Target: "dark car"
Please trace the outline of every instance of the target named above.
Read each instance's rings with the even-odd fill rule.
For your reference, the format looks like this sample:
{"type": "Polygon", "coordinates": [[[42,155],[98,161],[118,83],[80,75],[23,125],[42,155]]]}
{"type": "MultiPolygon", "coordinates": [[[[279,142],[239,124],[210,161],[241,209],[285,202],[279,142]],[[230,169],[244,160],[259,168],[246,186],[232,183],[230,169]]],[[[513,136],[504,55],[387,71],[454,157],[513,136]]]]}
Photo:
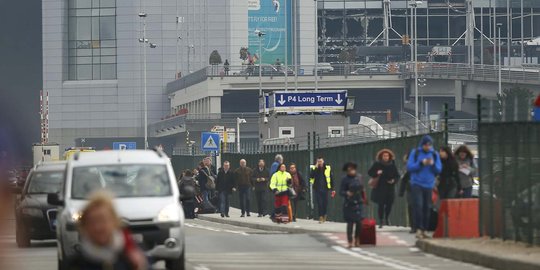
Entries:
{"type": "Polygon", "coordinates": [[[359,68],[352,72],[350,73],[353,75],[361,75],[380,74],[384,74],[389,73],[389,68],[385,66],[370,66],[372,67],[367,67],[359,68]]]}
{"type": "Polygon", "coordinates": [[[35,166],[30,172],[27,180],[21,191],[21,194],[15,205],[16,227],[16,241],[19,248],[30,247],[31,240],[43,240],[56,239],[56,217],[57,211],[56,207],[47,203],[47,195],[51,193],[60,193],[64,179],[64,174],[66,166],[66,162],[53,162],[51,163],[45,163],[35,166]]]}

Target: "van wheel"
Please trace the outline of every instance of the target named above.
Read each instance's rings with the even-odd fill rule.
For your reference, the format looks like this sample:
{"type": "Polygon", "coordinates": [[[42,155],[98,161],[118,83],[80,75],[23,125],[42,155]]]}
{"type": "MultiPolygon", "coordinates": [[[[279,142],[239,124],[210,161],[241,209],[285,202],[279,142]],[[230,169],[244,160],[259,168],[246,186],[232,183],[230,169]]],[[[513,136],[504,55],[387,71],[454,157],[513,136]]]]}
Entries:
{"type": "Polygon", "coordinates": [[[165,262],[166,268],[168,270],[184,270],[186,269],[185,264],[185,251],[182,251],[182,256],[181,254],[180,258],[173,260],[168,260],[165,262]]]}
{"type": "Polygon", "coordinates": [[[31,240],[23,226],[17,226],[16,231],[16,242],[18,247],[21,248],[27,248],[31,246],[31,240]]]}

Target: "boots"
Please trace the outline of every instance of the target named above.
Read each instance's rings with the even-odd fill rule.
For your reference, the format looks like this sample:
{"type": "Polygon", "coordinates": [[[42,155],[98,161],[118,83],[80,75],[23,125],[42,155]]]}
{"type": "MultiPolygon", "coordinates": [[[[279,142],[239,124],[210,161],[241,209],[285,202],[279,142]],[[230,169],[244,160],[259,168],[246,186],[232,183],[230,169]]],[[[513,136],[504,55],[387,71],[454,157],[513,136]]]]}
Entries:
{"type": "Polygon", "coordinates": [[[353,242],[351,241],[352,242],[348,242],[348,247],[350,250],[353,246],[353,242]]]}
{"type": "Polygon", "coordinates": [[[355,238],[355,242],[354,246],[356,247],[360,247],[361,244],[360,237],[361,236],[355,238]]]}
{"type": "Polygon", "coordinates": [[[324,218],[325,217],[321,216],[319,218],[319,224],[320,224],[324,223],[324,218]]]}
{"type": "Polygon", "coordinates": [[[324,216],[323,217],[323,223],[327,221],[327,215],[326,215],[324,216]]]}

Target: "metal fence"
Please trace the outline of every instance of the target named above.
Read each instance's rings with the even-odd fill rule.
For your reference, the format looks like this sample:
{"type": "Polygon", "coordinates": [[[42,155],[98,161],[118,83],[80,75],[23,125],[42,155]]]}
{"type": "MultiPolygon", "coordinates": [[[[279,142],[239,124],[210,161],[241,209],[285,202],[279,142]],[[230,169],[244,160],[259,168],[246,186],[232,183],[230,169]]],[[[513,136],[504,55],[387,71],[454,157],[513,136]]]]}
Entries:
{"type": "MultiPolygon", "coordinates": [[[[355,162],[359,164],[359,171],[364,177],[364,183],[368,181],[367,171],[374,161],[376,153],[381,149],[388,148],[395,152],[397,158],[396,164],[401,171],[403,171],[404,163],[402,157],[412,149],[417,146],[421,136],[413,136],[409,137],[405,137],[351,145],[315,149],[279,152],[257,153],[249,154],[227,153],[223,154],[222,161],[229,160],[233,167],[237,167],[240,159],[246,159],[249,167],[255,167],[259,159],[264,159],[268,166],[272,163],[276,154],[279,153],[283,155],[287,164],[296,163],[299,170],[307,180],[309,169],[309,165],[313,163],[314,158],[319,156],[324,157],[326,162],[332,166],[335,178],[335,182],[336,190],[338,190],[343,175],[341,171],[341,167],[345,162],[350,161],[355,162]]],[[[390,218],[391,224],[401,226],[408,225],[406,201],[404,198],[396,198],[393,211],[390,218]]],[[[342,200],[339,196],[329,201],[329,219],[335,221],[342,221],[342,200]]],[[[202,157],[181,157],[173,156],[173,165],[177,172],[183,169],[192,168],[194,163],[201,160],[202,157]]],[[[310,218],[314,217],[311,200],[311,196],[307,196],[306,200],[299,205],[298,218],[310,218]]],[[[444,138],[443,133],[433,133],[431,134],[435,141],[435,146],[441,146],[444,142],[444,138]]],[[[375,213],[375,205],[371,202],[364,214],[370,217],[374,217],[375,213]]],[[[235,193],[230,201],[233,206],[238,207],[238,199],[235,193]]],[[[266,209],[273,209],[272,198],[268,193],[268,204],[266,209]]],[[[255,210],[256,206],[255,202],[252,198],[251,210],[255,210]]],[[[368,199],[370,191],[367,187],[368,193],[368,199]]]]}
{"type": "Polygon", "coordinates": [[[540,245],[540,123],[524,122],[515,122],[511,123],[479,123],[479,145],[480,155],[479,159],[480,179],[480,221],[479,228],[482,235],[505,240],[513,240],[535,245],[540,245]]]}

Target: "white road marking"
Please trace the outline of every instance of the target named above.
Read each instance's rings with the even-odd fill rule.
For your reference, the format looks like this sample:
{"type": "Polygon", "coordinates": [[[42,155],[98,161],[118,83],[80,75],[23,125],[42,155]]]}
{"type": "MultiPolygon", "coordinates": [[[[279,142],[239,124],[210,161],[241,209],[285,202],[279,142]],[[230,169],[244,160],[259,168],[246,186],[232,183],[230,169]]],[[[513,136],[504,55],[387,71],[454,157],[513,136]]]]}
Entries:
{"type": "Polygon", "coordinates": [[[407,245],[407,242],[403,240],[397,240],[396,243],[402,245],[407,245]]]}
{"type": "Polygon", "coordinates": [[[331,247],[338,252],[359,258],[364,260],[383,265],[390,267],[394,269],[403,270],[431,270],[431,269],[416,265],[406,262],[401,261],[388,257],[379,255],[374,253],[356,249],[351,250],[338,246],[331,247]]]}
{"type": "Polygon", "coordinates": [[[412,247],[408,249],[410,250],[408,251],[413,252],[420,252],[420,249],[415,247],[412,247]]]}
{"type": "Polygon", "coordinates": [[[337,236],[330,236],[328,238],[333,240],[337,240],[340,238],[337,236]]]}
{"type": "Polygon", "coordinates": [[[203,265],[197,265],[199,266],[196,266],[195,265],[194,270],[209,270],[211,269],[203,265]]]}
{"type": "Polygon", "coordinates": [[[337,241],[336,242],[336,243],[341,244],[347,244],[347,241],[343,240],[339,240],[337,241]]]}
{"type": "Polygon", "coordinates": [[[394,235],[391,235],[387,237],[390,239],[395,240],[399,239],[399,237],[394,235]]]}
{"type": "Polygon", "coordinates": [[[225,229],[222,230],[222,229],[206,226],[195,224],[189,223],[185,223],[185,226],[189,227],[194,228],[202,229],[217,232],[224,232],[238,234],[246,236],[250,235],[249,234],[245,232],[241,231],[237,231],[225,229]]]}

